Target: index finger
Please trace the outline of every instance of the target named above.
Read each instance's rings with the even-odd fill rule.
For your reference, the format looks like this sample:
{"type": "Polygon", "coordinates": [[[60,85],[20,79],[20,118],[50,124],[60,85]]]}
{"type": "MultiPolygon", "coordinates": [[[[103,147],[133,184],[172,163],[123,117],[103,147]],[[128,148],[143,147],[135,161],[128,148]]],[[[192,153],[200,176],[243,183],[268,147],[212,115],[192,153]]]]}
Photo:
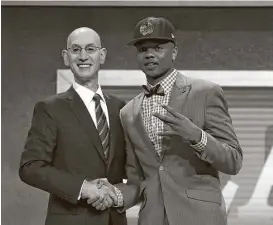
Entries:
{"type": "Polygon", "coordinates": [[[169,124],[174,124],[176,123],[175,118],[170,116],[161,114],[157,112],[156,112],[152,114],[154,116],[161,120],[163,122],[169,124]]]}
{"type": "Polygon", "coordinates": [[[184,115],[182,115],[182,114],[177,112],[171,107],[167,105],[161,105],[163,108],[167,110],[167,112],[168,112],[175,117],[179,118],[180,117],[182,116],[184,119],[184,115]]]}

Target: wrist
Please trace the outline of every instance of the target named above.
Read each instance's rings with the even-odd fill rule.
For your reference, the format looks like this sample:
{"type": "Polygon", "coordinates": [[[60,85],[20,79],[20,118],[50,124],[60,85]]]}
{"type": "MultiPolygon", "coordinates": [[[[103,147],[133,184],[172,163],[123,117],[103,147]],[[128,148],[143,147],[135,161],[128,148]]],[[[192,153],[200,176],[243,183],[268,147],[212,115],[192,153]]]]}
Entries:
{"type": "Polygon", "coordinates": [[[191,147],[195,149],[195,150],[198,154],[198,155],[202,154],[202,153],[205,148],[207,144],[207,136],[206,131],[205,133],[202,129],[201,132],[201,139],[198,143],[193,145],[193,144],[190,145],[191,147]]]}
{"type": "Polygon", "coordinates": [[[82,186],[80,194],[81,198],[84,198],[86,195],[87,191],[87,187],[88,181],[86,180],[84,180],[82,186]]]}
{"type": "Polygon", "coordinates": [[[117,202],[115,202],[114,207],[122,207],[124,204],[123,194],[122,193],[117,187],[113,186],[114,187],[114,191],[116,195],[117,199],[117,202]]]}
{"type": "Polygon", "coordinates": [[[190,139],[189,141],[191,145],[195,145],[201,141],[202,136],[202,132],[199,128],[194,134],[192,137],[191,141],[190,139]]]}

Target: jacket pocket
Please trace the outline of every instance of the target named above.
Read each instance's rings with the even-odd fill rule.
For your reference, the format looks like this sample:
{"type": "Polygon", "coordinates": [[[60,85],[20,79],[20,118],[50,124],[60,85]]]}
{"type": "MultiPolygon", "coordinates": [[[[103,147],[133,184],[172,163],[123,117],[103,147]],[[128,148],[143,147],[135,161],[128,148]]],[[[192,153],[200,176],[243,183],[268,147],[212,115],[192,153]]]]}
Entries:
{"type": "Polygon", "coordinates": [[[197,200],[207,202],[217,203],[217,204],[221,205],[222,197],[222,195],[220,191],[212,190],[194,189],[186,189],[185,191],[188,198],[197,200]]]}

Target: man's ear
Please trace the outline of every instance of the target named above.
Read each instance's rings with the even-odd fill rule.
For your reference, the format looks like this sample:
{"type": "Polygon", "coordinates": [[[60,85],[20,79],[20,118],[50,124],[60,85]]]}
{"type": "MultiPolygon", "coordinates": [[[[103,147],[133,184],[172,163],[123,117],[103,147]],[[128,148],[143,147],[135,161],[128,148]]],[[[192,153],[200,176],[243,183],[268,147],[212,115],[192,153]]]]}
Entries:
{"type": "Polygon", "coordinates": [[[106,60],[107,50],[106,48],[101,48],[100,51],[100,64],[104,64],[105,60],[106,60]]]}
{"type": "Polygon", "coordinates": [[[177,57],[178,53],[178,48],[176,45],[172,50],[172,61],[175,61],[177,57]]]}
{"type": "Polygon", "coordinates": [[[69,61],[68,51],[67,50],[63,50],[62,53],[63,58],[65,66],[70,66],[69,61]]]}

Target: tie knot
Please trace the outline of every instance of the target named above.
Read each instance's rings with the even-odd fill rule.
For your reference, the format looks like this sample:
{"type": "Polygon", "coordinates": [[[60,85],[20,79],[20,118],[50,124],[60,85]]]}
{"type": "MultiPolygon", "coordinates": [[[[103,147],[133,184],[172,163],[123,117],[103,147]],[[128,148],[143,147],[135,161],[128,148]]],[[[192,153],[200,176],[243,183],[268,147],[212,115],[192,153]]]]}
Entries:
{"type": "Polygon", "coordinates": [[[101,96],[100,95],[96,93],[93,97],[93,100],[96,102],[100,102],[101,98],[101,96]]]}
{"type": "Polygon", "coordinates": [[[152,87],[148,85],[142,85],[143,89],[144,89],[144,93],[146,97],[151,97],[153,95],[157,95],[164,96],[164,91],[163,87],[159,84],[156,84],[158,85],[152,87]]]}

